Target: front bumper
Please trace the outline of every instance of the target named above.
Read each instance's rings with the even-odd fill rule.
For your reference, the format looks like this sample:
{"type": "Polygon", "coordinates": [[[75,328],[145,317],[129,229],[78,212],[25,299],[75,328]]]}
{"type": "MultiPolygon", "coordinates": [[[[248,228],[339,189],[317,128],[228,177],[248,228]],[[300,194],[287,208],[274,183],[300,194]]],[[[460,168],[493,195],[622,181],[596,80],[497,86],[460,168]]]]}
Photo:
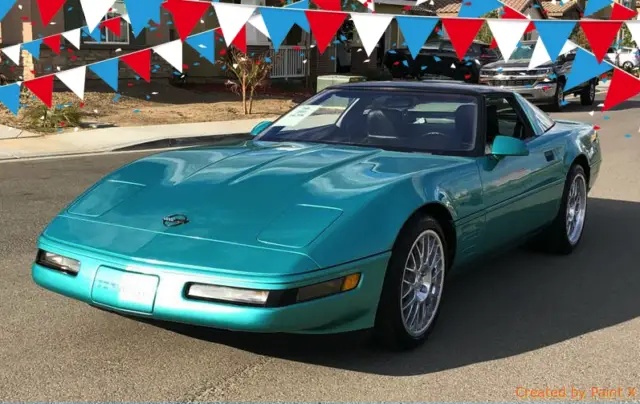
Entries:
{"type": "MultiPolygon", "coordinates": [[[[529,101],[535,104],[545,104],[552,103],[556,100],[557,82],[549,82],[547,83],[539,83],[534,85],[522,86],[513,86],[501,85],[500,88],[517,93],[529,101]]],[[[492,85],[487,82],[493,78],[481,77],[480,80],[480,84],[492,85]]]]}
{"type": "Polygon", "coordinates": [[[77,276],[54,270],[34,263],[32,267],[32,276],[35,283],[46,289],[91,305],[126,314],[160,320],[239,331],[264,332],[313,333],[319,334],[352,331],[373,327],[389,254],[382,254],[345,265],[295,275],[264,278],[235,278],[227,274],[187,270],[115,257],[64,245],[41,238],[38,248],[81,261],[81,268],[77,276]],[[356,289],[323,298],[277,307],[255,307],[232,303],[196,300],[187,296],[185,291],[188,284],[197,283],[250,289],[282,291],[314,284],[358,272],[362,275],[356,289]],[[105,268],[117,273],[138,274],[156,279],[152,300],[146,307],[129,305],[124,308],[118,304],[101,298],[98,288],[109,287],[109,283],[98,277],[99,271],[105,268]]]}

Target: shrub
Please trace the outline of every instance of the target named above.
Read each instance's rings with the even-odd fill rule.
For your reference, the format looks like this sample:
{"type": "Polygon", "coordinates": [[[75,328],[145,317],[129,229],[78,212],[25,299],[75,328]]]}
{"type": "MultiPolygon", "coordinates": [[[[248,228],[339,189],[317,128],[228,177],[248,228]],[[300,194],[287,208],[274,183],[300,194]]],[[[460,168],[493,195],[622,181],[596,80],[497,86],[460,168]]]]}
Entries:
{"type": "Polygon", "coordinates": [[[70,127],[76,127],[80,125],[81,121],[81,115],[80,108],[74,104],[66,104],[62,106],[57,106],[50,109],[46,105],[28,106],[24,112],[24,118],[29,127],[43,131],[52,132],[59,128],[70,127]]]}

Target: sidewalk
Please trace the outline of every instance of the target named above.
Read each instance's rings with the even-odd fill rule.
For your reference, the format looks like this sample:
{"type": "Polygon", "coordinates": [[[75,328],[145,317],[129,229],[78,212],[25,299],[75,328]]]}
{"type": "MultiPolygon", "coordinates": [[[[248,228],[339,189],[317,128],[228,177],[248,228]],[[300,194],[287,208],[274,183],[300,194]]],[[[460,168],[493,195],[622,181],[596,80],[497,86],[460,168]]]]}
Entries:
{"type": "Polygon", "coordinates": [[[18,138],[9,138],[0,136],[0,160],[41,157],[104,152],[130,148],[137,145],[166,141],[186,140],[192,138],[205,139],[218,136],[223,137],[239,134],[248,134],[253,127],[265,119],[242,120],[166,125],[135,127],[119,127],[72,132],[35,137],[25,137],[33,134],[16,129],[10,130],[6,127],[0,127],[0,135],[11,134],[18,138]]]}

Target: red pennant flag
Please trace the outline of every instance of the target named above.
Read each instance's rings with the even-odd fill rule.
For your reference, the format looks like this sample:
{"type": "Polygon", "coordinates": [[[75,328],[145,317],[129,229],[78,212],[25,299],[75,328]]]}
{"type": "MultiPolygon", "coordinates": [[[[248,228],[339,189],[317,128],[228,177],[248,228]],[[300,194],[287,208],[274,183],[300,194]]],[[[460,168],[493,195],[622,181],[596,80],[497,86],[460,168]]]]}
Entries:
{"type": "Polygon", "coordinates": [[[150,82],[151,76],[151,49],[147,49],[129,54],[120,57],[120,60],[126,64],[132,69],[139,75],[148,82],[150,82]]]}
{"type": "Polygon", "coordinates": [[[52,51],[58,55],[62,54],[61,53],[61,35],[59,34],[43,38],[43,42],[49,47],[50,47],[52,51]]]}
{"type": "Polygon", "coordinates": [[[336,11],[341,11],[341,4],[340,0],[313,0],[313,1],[319,8],[323,10],[336,11]]]}
{"type": "Polygon", "coordinates": [[[598,62],[601,63],[606,55],[609,48],[615,39],[618,32],[622,25],[622,21],[586,20],[580,20],[579,22],[586,37],[598,62]]]}
{"type": "Polygon", "coordinates": [[[195,26],[197,25],[204,14],[209,8],[211,4],[210,2],[205,2],[189,0],[168,0],[162,4],[162,7],[169,11],[173,16],[173,22],[183,43],[187,37],[188,37],[195,26]]]}
{"type": "Polygon", "coordinates": [[[603,111],[606,111],[623,102],[635,96],[640,93],[640,80],[634,76],[621,69],[617,68],[614,71],[610,86],[605,99],[604,104],[603,111]]]}
{"type": "Polygon", "coordinates": [[[459,59],[463,60],[470,46],[484,23],[484,19],[467,19],[447,18],[443,18],[442,21],[445,29],[450,39],[459,59]]]}
{"type": "Polygon", "coordinates": [[[622,5],[618,3],[613,3],[612,14],[611,12],[610,20],[617,20],[624,21],[632,19],[639,13],[622,5]]]}
{"type": "Polygon", "coordinates": [[[64,4],[66,0],[37,0],[37,3],[40,14],[41,20],[43,25],[48,25],[56,14],[61,9],[64,4]]]}
{"type": "Polygon", "coordinates": [[[120,36],[121,34],[121,17],[116,17],[114,18],[108,19],[104,21],[100,24],[101,27],[105,27],[115,34],[116,36],[120,36]]]}
{"type": "Polygon", "coordinates": [[[490,49],[494,49],[498,47],[497,42],[495,38],[493,38],[491,43],[490,45],[490,49]]]}
{"type": "MultiPolygon", "coordinates": [[[[234,46],[244,53],[247,54],[247,39],[246,24],[238,33],[236,37],[233,39],[232,44],[234,46]]],[[[220,38],[224,38],[221,28],[215,28],[214,30],[215,34],[219,35],[220,38]]]]}
{"type": "Polygon", "coordinates": [[[49,75],[31,80],[25,81],[23,84],[50,109],[52,106],[52,97],[53,91],[54,75],[49,75]]]}
{"type": "Polygon", "coordinates": [[[323,54],[327,47],[346,18],[348,13],[338,12],[322,12],[309,10],[305,10],[305,13],[310,25],[311,30],[316,40],[318,49],[321,55],[323,54]]]}

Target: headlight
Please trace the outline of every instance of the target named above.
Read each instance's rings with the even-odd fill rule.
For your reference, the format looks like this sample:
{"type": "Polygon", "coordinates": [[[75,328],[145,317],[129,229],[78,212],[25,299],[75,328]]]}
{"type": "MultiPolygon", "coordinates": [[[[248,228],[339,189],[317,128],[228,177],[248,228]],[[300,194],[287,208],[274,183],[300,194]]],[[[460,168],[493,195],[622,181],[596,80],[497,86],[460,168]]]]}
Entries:
{"type": "Polygon", "coordinates": [[[269,295],[269,291],[261,290],[255,290],[229,287],[223,286],[200,284],[191,284],[187,289],[187,295],[190,297],[208,300],[242,303],[254,305],[264,305],[267,301],[269,295]]]}
{"type": "Polygon", "coordinates": [[[43,250],[39,250],[36,259],[36,263],[41,266],[56,270],[70,274],[75,275],[79,272],[80,268],[80,261],[53,253],[48,252],[43,250]]]}

